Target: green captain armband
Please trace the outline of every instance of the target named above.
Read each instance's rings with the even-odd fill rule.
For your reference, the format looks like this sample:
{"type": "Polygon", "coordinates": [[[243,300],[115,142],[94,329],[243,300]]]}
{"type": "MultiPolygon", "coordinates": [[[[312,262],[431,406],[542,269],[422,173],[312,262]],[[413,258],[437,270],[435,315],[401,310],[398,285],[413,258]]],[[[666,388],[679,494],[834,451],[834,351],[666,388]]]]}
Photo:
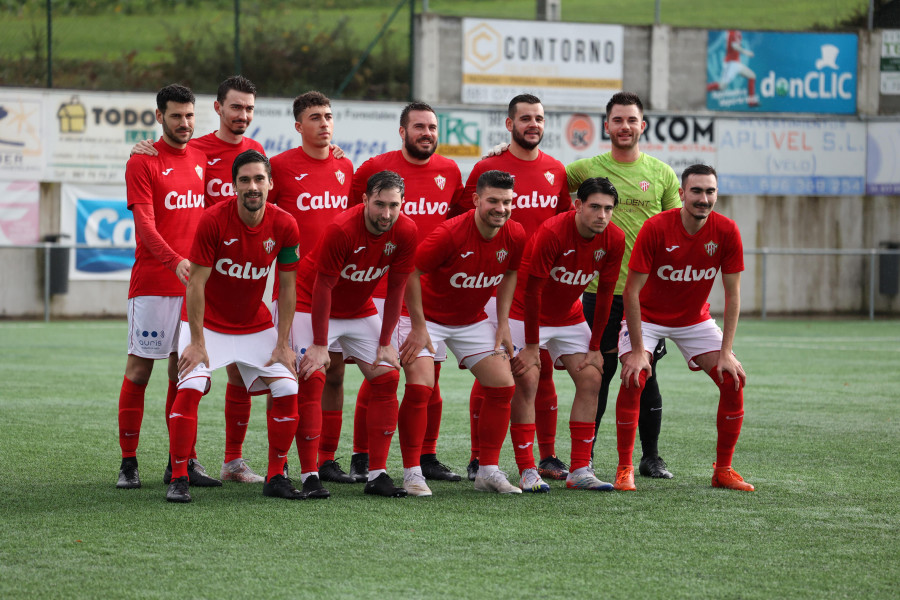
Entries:
{"type": "Polygon", "coordinates": [[[285,247],[280,250],[277,257],[277,261],[281,264],[289,264],[297,262],[299,260],[298,247],[297,245],[290,247],[285,247]]]}

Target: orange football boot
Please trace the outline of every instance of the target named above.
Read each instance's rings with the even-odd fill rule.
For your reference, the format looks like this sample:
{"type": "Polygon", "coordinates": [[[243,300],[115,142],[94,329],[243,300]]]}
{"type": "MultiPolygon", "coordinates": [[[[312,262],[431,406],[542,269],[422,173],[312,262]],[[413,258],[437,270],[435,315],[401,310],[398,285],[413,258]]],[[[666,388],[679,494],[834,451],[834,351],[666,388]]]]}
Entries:
{"type": "Polygon", "coordinates": [[[616,478],[615,477],[614,489],[620,491],[637,491],[634,482],[634,468],[632,464],[628,466],[621,466],[617,467],[616,478]]]}
{"type": "Polygon", "coordinates": [[[713,462],[714,471],[711,483],[712,487],[730,489],[751,492],[756,490],[753,485],[744,481],[740,475],[730,467],[718,468],[713,462]]]}

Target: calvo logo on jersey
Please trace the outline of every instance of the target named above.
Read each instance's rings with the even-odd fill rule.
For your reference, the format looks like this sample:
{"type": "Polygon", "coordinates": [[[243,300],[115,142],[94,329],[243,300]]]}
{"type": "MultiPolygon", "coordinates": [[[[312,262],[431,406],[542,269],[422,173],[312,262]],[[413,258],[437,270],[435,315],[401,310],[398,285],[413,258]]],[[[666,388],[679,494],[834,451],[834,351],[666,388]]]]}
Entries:
{"type": "Polygon", "coordinates": [[[263,246],[267,254],[270,254],[274,249],[276,243],[274,239],[270,237],[263,242],[263,246]]]}
{"type": "Polygon", "coordinates": [[[390,256],[394,251],[397,247],[397,245],[392,242],[388,242],[384,247],[384,253],[386,256],[390,256]]]}
{"type": "Polygon", "coordinates": [[[334,174],[338,181],[341,185],[344,185],[345,181],[345,175],[341,170],[337,170],[334,174]]]}
{"type": "Polygon", "coordinates": [[[499,263],[501,263],[505,260],[508,255],[508,251],[504,248],[505,249],[501,249],[496,252],[496,256],[499,263]]]}
{"type": "Polygon", "coordinates": [[[713,256],[717,250],[718,246],[715,242],[711,241],[704,245],[704,249],[709,256],[713,256]]]}
{"type": "Polygon", "coordinates": [[[639,186],[641,190],[645,192],[649,189],[651,184],[649,182],[644,180],[639,183],[639,186]]]}
{"type": "Polygon", "coordinates": [[[445,185],[447,180],[444,176],[440,175],[439,175],[434,178],[434,180],[436,184],[440,190],[444,190],[445,185]]]}
{"type": "Polygon", "coordinates": [[[603,248],[594,251],[594,262],[598,262],[605,256],[606,252],[603,248]]]}

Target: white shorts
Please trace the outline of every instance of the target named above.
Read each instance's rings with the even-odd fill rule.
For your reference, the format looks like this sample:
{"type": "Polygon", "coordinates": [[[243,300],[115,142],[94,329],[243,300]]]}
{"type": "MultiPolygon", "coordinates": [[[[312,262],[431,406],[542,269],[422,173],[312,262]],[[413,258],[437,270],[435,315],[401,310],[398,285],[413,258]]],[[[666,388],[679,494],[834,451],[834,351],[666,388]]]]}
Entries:
{"type": "MultiPolygon", "coordinates": [[[[345,361],[351,358],[370,364],[374,363],[380,340],[382,321],[376,314],[368,317],[352,319],[329,319],[328,341],[329,351],[336,346],[342,353],[345,361]]],[[[296,312],[291,329],[290,343],[297,355],[299,366],[299,361],[309,345],[313,343],[313,334],[311,314],[303,312],[296,312]]],[[[381,361],[380,365],[391,366],[387,363],[381,361]]]]}
{"type": "Polygon", "coordinates": [[[129,332],[128,354],[148,359],[163,359],[178,351],[178,344],[183,297],[140,296],[128,299],[128,312],[127,316],[129,332]]]}
{"type": "MultiPolygon", "coordinates": [[[[273,316],[273,322],[277,329],[279,320],[278,315],[278,304],[277,300],[272,302],[270,311],[273,316]]],[[[342,353],[342,349],[339,342],[335,341],[335,342],[329,344],[328,351],[331,353],[342,353]]],[[[300,355],[295,348],[295,351],[298,355],[298,360],[300,355]]],[[[295,319],[297,314],[295,311],[295,319]]]]}
{"type": "MultiPolygon", "coordinates": [[[[700,370],[699,366],[693,359],[700,355],[721,350],[723,336],[714,319],[709,319],[700,323],[685,327],[666,327],[641,321],[641,325],[644,348],[654,349],[662,338],[671,339],[678,347],[691,370],[700,370]]],[[[626,322],[623,319],[619,335],[618,348],[619,357],[630,352],[632,348],[626,322]]]]}
{"type": "MultiPolygon", "coordinates": [[[[407,316],[401,316],[397,326],[392,337],[392,343],[395,343],[398,350],[411,331],[411,319],[407,316]]],[[[420,352],[419,356],[432,356],[435,362],[443,362],[447,360],[447,345],[445,341],[438,342],[432,339],[432,344],[435,349],[435,354],[431,355],[427,350],[423,348],[423,352],[420,352]]]]}
{"type": "MultiPolygon", "coordinates": [[[[437,349],[443,346],[446,358],[446,347],[450,349],[457,358],[460,368],[470,368],[489,355],[493,354],[496,336],[496,328],[485,319],[474,324],[461,326],[448,326],[426,321],[426,326],[433,345],[437,349]]],[[[418,355],[436,357],[426,347],[418,355]]]]}
{"type": "MultiPolygon", "coordinates": [[[[286,367],[279,363],[267,366],[277,342],[277,330],[273,327],[259,332],[248,334],[226,334],[203,328],[206,350],[211,364],[207,365],[202,363],[179,380],[179,386],[186,380],[198,377],[210,378],[211,372],[232,363],[237,365],[246,388],[252,394],[264,393],[269,387],[259,378],[263,377],[296,379],[286,367]]],[[[179,336],[178,351],[180,355],[191,340],[190,327],[184,323],[179,336]]]]}
{"type": "Polygon", "coordinates": [[[727,86],[733,79],[739,75],[741,75],[749,79],[755,77],[755,73],[740,61],[728,61],[724,63],[721,76],[719,83],[723,87],[727,86]]]}
{"type": "Polygon", "coordinates": [[[496,300],[496,296],[492,296],[485,305],[484,309],[487,315],[487,319],[494,327],[496,329],[498,325],[497,311],[496,300]]]}
{"type": "MultiPolygon", "coordinates": [[[[555,369],[565,369],[559,358],[564,355],[583,354],[588,353],[591,331],[586,322],[582,322],[574,325],[557,327],[540,326],[540,347],[549,351],[555,369]]],[[[524,321],[510,318],[509,322],[512,340],[515,346],[514,355],[518,354],[525,346],[525,326],[524,321]]]]}

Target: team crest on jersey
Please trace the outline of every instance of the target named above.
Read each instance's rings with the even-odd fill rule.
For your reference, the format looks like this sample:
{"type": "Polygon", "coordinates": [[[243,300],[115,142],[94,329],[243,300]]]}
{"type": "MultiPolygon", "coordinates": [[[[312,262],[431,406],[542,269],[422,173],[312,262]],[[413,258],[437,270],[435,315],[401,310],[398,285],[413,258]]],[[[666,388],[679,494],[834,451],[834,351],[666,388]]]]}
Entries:
{"type": "Polygon", "coordinates": [[[505,249],[501,249],[496,252],[496,255],[499,263],[501,263],[505,260],[508,255],[508,251],[505,249]]]}
{"type": "Polygon", "coordinates": [[[704,247],[706,252],[709,256],[713,256],[718,248],[718,244],[714,242],[711,241],[704,245],[704,247]]]}
{"type": "Polygon", "coordinates": [[[200,180],[203,181],[204,178],[203,173],[203,168],[199,165],[195,165],[195,170],[200,180]]]}
{"type": "Polygon", "coordinates": [[[434,178],[434,180],[436,184],[440,190],[443,190],[447,181],[445,177],[441,175],[439,175],[434,178]]]}
{"type": "Polygon", "coordinates": [[[650,183],[647,181],[641,181],[639,184],[640,189],[645,192],[650,188],[650,183]]]}
{"type": "Polygon", "coordinates": [[[594,257],[595,263],[599,261],[605,256],[606,252],[603,248],[596,250],[594,253],[594,257]]]}
{"type": "Polygon", "coordinates": [[[384,253],[386,256],[390,256],[394,251],[397,247],[397,245],[391,242],[388,242],[384,247],[384,253]]]}
{"type": "Polygon", "coordinates": [[[341,170],[337,170],[336,172],[335,170],[335,175],[338,181],[341,185],[344,185],[345,181],[345,175],[341,170]]]}
{"type": "Polygon", "coordinates": [[[548,171],[544,173],[544,176],[548,181],[552,186],[554,184],[554,180],[555,178],[553,173],[549,171],[548,171]]]}
{"type": "Polygon", "coordinates": [[[276,243],[274,239],[270,238],[268,238],[263,242],[263,246],[267,254],[270,254],[274,249],[276,243]]]}

